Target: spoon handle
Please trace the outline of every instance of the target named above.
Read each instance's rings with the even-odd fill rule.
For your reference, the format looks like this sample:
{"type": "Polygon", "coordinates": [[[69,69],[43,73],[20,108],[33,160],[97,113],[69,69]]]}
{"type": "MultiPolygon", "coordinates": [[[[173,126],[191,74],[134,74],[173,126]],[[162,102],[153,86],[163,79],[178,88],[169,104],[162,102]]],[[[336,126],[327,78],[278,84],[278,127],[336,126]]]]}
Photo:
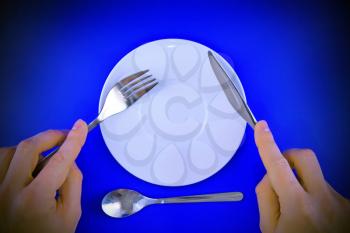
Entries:
{"type": "Polygon", "coordinates": [[[189,203],[210,202],[224,202],[239,201],[243,199],[243,194],[240,192],[228,192],[224,193],[208,194],[201,195],[185,196],[179,197],[165,198],[161,198],[157,200],[157,203],[161,204],[172,203],[189,203]]]}

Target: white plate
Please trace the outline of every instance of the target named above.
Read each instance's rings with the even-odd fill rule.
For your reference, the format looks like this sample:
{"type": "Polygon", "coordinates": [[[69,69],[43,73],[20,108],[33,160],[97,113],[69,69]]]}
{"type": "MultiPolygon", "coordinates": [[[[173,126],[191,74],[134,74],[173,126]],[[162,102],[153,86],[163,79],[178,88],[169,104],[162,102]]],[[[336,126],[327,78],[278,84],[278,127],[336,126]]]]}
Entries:
{"type": "MultiPolygon", "coordinates": [[[[101,125],[102,134],[106,144],[114,158],[129,172],[142,180],[155,184],[167,186],[180,186],[199,182],[211,176],[221,169],[233,156],[240,145],[245,131],[246,123],[229,104],[211,68],[207,54],[209,48],[200,44],[188,40],[174,39],[165,39],[147,43],[135,49],[129,53],[113,68],[104,85],[100,99],[100,108],[105,100],[106,94],[117,81],[126,76],[141,70],[148,69],[159,82],[156,87],[127,110],[104,121],[101,125]]],[[[225,65],[244,98],[244,92],[241,84],[233,69],[221,56],[214,52],[225,65]]]]}

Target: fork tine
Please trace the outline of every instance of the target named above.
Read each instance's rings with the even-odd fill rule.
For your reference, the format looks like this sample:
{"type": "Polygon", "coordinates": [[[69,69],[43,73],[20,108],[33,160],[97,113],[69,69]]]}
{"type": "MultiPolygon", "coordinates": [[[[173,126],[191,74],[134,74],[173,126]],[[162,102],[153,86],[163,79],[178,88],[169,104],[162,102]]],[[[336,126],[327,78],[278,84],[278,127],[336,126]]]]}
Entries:
{"type": "Polygon", "coordinates": [[[136,73],[126,77],[119,81],[118,83],[120,86],[121,87],[125,86],[126,85],[134,80],[139,77],[148,72],[149,71],[148,69],[146,70],[140,71],[136,73]]]}
{"type": "Polygon", "coordinates": [[[147,79],[153,75],[150,75],[152,74],[148,75],[144,77],[142,77],[130,82],[122,87],[121,89],[120,87],[120,91],[125,92],[129,91],[129,90],[137,84],[147,79]]]}
{"type": "Polygon", "coordinates": [[[148,92],[158,84],[157,80],[156,82],[152,83],[154,84],[149,85],[142,89],[136,92],[132,92],[127,98],[129,102],[130,101],[131,104],[135,102],[139,99],[145,94],[148,92]]]}
{"type": "MultiPolygon", "coordinates": [[[[140,84],[135,86],[136,85],[132,85],[131,87],[124,91],[122,91],[125,96],[127,96],[141,88],[144,87],[153,82],[157,80],[154,78],[151,79],[149,79],[140,84]]],[[[148,76],[146,77],[152,77],[150,76],[152,75],[148,76]]]]}

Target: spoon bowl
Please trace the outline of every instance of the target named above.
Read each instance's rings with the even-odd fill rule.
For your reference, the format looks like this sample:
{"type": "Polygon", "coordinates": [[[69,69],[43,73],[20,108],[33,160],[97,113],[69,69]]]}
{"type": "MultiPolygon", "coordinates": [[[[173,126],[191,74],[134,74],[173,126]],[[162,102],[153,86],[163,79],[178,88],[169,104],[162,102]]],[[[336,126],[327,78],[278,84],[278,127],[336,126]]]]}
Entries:
{"type": "Polygon", "coordinates": [[[139,211],[148,205],[154,203],[155,200],[144,196],[137,192],[132,190],[124,189],[119,189],[114,191],[107,193],[104,197],[102,201],[102,208],[105,213],[111,217],[120,218],[129,216],[139,211]]]}

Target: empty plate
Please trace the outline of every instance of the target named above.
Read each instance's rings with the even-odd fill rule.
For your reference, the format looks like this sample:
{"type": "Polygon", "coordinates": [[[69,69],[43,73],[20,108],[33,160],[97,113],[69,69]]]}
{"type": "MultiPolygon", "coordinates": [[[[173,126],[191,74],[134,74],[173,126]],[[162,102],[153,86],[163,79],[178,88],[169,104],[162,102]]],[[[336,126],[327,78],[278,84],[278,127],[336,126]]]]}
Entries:
{"type": "Polygon", "coordinates": [[[174,39],[165,39],[147,43],[135,49],[129,53],[113,68],[104,85],[100,99],[100,109],[109,90],[117,81],[126,76],[140,70],[149,69],[153,76],[159,80],[159,84],[153,90],[138,101],[131,108],[104,121],[101,125],[101,129],[104,140],[109,150],[119,164],[132,174],[145,181],[155,184],[166,186],[180,186],[199,182],[211,176],[221,169],[233,156],[241,143],[245,131],[246,123],[230,105],[211,68],[207,54],[208,50],[213,51],[224,64],[231,75],[233,80],[245,99],[244,93],[241,83],[231,66],[217,53],[205,46],[188,40],[174,39]]]}

